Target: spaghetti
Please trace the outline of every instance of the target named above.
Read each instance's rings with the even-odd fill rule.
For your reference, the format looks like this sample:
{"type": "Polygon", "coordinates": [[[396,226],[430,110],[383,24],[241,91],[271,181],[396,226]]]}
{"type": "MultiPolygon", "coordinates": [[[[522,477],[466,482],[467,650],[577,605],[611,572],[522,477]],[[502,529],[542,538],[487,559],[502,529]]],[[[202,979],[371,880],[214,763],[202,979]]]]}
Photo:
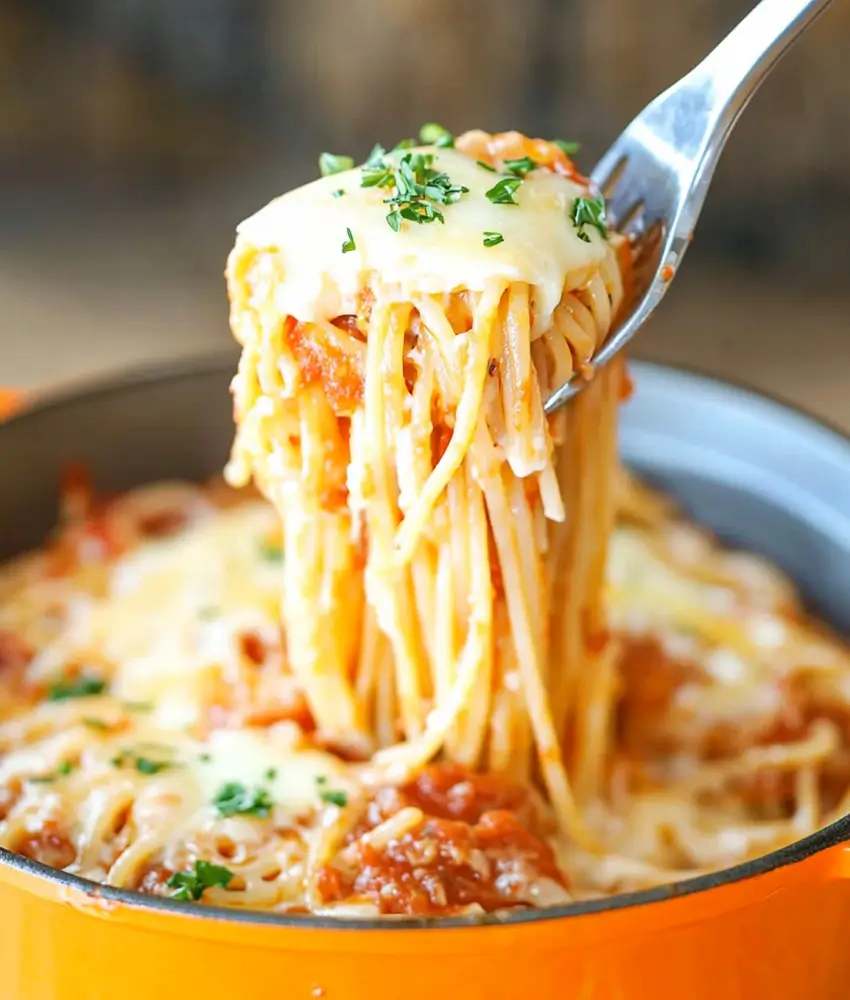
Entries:
{"type": "Polygon", "coordinates": [[[544,416],[542,400],[572,373],[592,377],[592,356],[614,322],[628,264],[622,243],[605,229],[603,209],[558,144],[472,132],[447,145],[376,150],[362,169],[343,169],[274,202],[243,225],[227,268],[234,332],[244,348],[234,388],[237,435],[227,476],[239,488],[253,479],[267,499],[222,485],[159,484],[116,498],[98,499],[80,468],[65,476],[61,525],[47,546],[0,569],[0,846],[97,881],[206,904],[343,915],[467,913],[553,904],[662,883],[745,860],[809,833],[850,809],[850,652],[818,623],[806,619],[788,582],[754,557],[724,551],[616,464],[616,412],[629,387],[620,363],[610,364],[561,414],[544,416]]]}
{"type": "Polygon", "coordinates": [[[603,633],[602,574],[613,516],[614,415],[623,379],[619,364],[599,374],[573,411],[548,421],[541,406],[549,388],[586,366],[606,336],[623,293],[615,239],[576,221],[591,192],[558,146],[508,135],[469,133],[454,147],[378,153],[363,170],[338,173],[280,199],[243,225],[228,267],[232,327],[244,350],[234,389],[238,431],[229,476],[238,485],[253,476],[283,517],[286,552],[283,611],[291,662],[322,734],[372,752],[378,778],[406,781],[435,756],[528,780],[537,766],[564,831],[590,847],[562,752],[571,731],[578,784],[585,796],[599,793],[593,771],[611,715],[588,676],[610,676],[610,650],[593,639],[603,633]],[[385,184],[370,184],[377,172],[396,193],[414,187],[457,192],[437,224],[413,217],[388,227],[385,184]],[[353,250],[340,253],[325,229],[348,220],[353,250]],[[591,699],[597,707],[592,731],[582,731],[591,699]],[[371,647],[376,628],[386,648],[377,657],[371,647]],[[309,220],[312,235],[304,249],[300,222],[309,220]],[[356,581],[358,559],[365,561],[362,587],[356,581]]]}

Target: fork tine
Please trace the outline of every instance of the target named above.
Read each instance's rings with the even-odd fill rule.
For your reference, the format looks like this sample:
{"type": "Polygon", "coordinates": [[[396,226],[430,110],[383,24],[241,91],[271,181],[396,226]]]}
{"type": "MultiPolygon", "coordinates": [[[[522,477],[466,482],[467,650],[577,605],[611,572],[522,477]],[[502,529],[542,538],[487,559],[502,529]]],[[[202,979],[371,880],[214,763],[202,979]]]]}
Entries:
{"type": "Polygon", "coordinates": [[[628,164],[628,155],[621,155],[613,159],[613,163],[609,165],[607,161],[612,157],[606,156],[604,160],[599,163],[594,173],[593,181],[607,201],[628,164]],[[602,179],[596,179],[601,175],[602,179]]]}

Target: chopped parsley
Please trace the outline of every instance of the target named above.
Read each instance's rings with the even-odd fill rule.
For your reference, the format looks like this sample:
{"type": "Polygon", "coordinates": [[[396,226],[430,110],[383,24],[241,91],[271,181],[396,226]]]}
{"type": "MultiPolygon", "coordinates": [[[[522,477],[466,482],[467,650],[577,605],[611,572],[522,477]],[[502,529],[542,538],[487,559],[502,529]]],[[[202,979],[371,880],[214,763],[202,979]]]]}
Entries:
{"type": "Polygon", "coordinates": [[[420,129],[419,137],[422,143],[428,145],[434,145],[438,147],[454,147],[454,139],[451,133],[443,127],[436,123],[425,123],[420,129]]]}
{"type": "Polygon", "coordinates": [[[86,727],[95,730],[104,731],[110,729],[110,724],[104,720],[92,717],[86,717],[81,720],[86,727]]]}
{"type": "Polygon", "coordinates": [[[278,543],[274,543],[267,541],[263,541],[260,546],[260,555],[264,561],[272,563],[278,563],[282,561],[283,557],[283,551],[282,546],[278,543]]]}
{"type": "Polygon", "coordinates": [[[196,860],[193,869],[174,873],[167,882],[167,887],[174,890],[171,894],[172,898],[185,901],[199,901],[207,888],[216,887],[226,888],[234,877],[233,873],[225,867],[201,860],[196,860]]]}
{"type": "Polygon", "coordinates": [[[336,189],[331,193],[333,198],[340,198],[346,193],[344,189],[336,189]]]}
{"type": "Polygon", "coordinates": [[[518,205],[513,196],[522,183],[522,178],[516,177],[507,177],[502,179],[485,193],[487,198],[494,204],[505,205],[518,205]]]}
{"type": "Polygon", "coordinates": [[[483,161],[478,160],[476,162],[478,166],[490,172],[496,173],[497,171],[495,167],[483,161]]]}
{"type": "Polygon", "coordinates": [[[527,156],[518,159],[504,160],[504,167],[512,174],[518,177],[524,177],[530,172],[536,169],[540,165],[535,161],[527,156]]]}
{"type": "Polygon", "coordinates": [[[263,818],[268,817],[274,805],[268,790],[260,787],[250,789],[240,782],[228,782],[221,787],[214,798],[212,803],[221,816],[246,815],[251,815],[263,818]]]}
{"type": "Polygon", "coordinates": [[[594,198],[580,197],[576,198],[572,206],[571,219],[577,231],[578,237],[585,242],[590,242],[590,238],[585,230],[585,226],[591,226],[597,229],[603,238],[607,238],[608,233],[606,223],[606,210],[604,197],[600,196],[594,198]]]}
{"type": "Polygon", "coordinates": [[[128,749],[127,748],[111,759],[112,765],[119,768],[126,766],[133,766],[139,773],[147,775],[153,775],[175,766],[172,761],[151,758],[128,749]]]}
{"type": "Polygon", "coordinates": [[[398,151],[403,151],[412,148],[416,145],[416,140],[411,138],[407,138],[399,141],[393,149],[393,152],[398,151]]]}
{"type": "Polygon", "coordinates": [[[345,253],[352,251],[356,249],[356,245],[350,228],[346,228],[347,240],[342,243],[342,252],[345,253]]]}
{"type": "Polygon", "coordinates": [[[47,701],[61,701],[76,698],[94,696],[103,693],[107,686],[106,681],[102,678],[84,675],[75,679],[59,681],[52,685],[47,696],[47,701]]]}
{"type": "Polygon", "coordinates": [[[278,773],[278,769],[274,767],[270,767],[265,771],[264,776],[265,780],[272,782],[276,779],[278,773]]]}
{"type": "Polygon", "coordinates": [[[354,166],[354,159],[348,156],[343,156],[326,152],[322,152],[319,157],[319,168],[322,176],[328,176],[352,169],[354,166]]]}
{"type": "Polygon", "coordinates": [[[152,775],[157,773],[172,766],[170,762],[160,761],[156,761],[146,757],[138,756],[135,761],[135,767],[141,773],[148,775],[152,775]]]}
{"type": "Polygon", "coordinates": [[[392,186],[393,180],[393,171],[391,166],[387,164],[385,160],[386,150],[380,144],[376,144],[362,169],[361,186],[363,188],[392,186]]]}
{"type": "Polygon", "coordinates": [[[28,780],[32,783],[51,783],[61,776],[67,776],[73,769],[73,764],[67,760],[59,764],[54,772],[39,776],[30,777],[28,780]]]}
{"type": "Polygon", "coordinates": [[[495,232],[485,231],[483,235],[484,236],[483,243],[484,247],[492,247],[504,242],[504,238],[502,234],[495,232]]]}
{"type": "Polygon", "coordinates": [[[563,152],[567,155],[570,156],[578,152],[581,148],[581,144],[577,142],[571,142],[556,138],[550,141],[555,145],[563,152]]]}
{"type": "Polygon", "coordinates": [[[316,781],[319,799],[326,804],[331,804],[341,808],[347,805],[348,798],[346,792],[339,790],[327,789],[327,777],[323,776],[317,776],[316,781]]]}
{"type": "Polygon", "coordinates": [[[444,222],[444,217],[438,206],[446,206],[456,203],[469,189],[465,187],[453,184],[447,174],[434,169],[435,155],[421,152],[408,152],[401,156],[397,167],[386,160],[384,148],[376,146],[363,169],[361,187],[371,187],[390,188],[394,191],[384,200],[390,210],[387,216],[387,222],[394,231],[398,233],[404,220],[420,224],[430,223],[435,221],[444,222]]]}
{"type": "Polygon", "coordinates": [[[142,701],[128,701],[122,703],[122,707],[125,711],[143,713],[152,711],[154,707],[153,702],[142,701]]]}
{"type": "Polygon", "coordinates": [[[212,759],[212,754],[204,752],[199,755],[200,762],[205,763],[209,763],[212,759]]]}

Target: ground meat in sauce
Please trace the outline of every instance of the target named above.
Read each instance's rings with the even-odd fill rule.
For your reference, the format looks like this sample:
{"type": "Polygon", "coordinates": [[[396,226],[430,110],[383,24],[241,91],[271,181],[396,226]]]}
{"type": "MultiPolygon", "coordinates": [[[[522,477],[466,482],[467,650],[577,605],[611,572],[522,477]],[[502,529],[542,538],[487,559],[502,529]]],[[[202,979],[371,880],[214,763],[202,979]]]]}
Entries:
{"type": "Polygon", "coordinates": [[[57,869],[63,869],[74,863],[76,859],[76,850],[65,832],[54,823],[47,822],[36,832],[30,834],[14,847],[16,852],[28,858],[57,869]]]}
{"type": "Polygon", "coordinates": [[[453,764],[430,766],[411,783],[399,789],[383,789],[367,809],[367,820],[349,837],[349,843],[403,807],[415,806],[427,813],[423,824],[379,850],[361,841],[356,846],[357,861],[351,870],[327,865],[320,871],[319,892],[328,903],[354,897],[368,897],[386,914],[428,915],[447,914],[476,903],[487,911],[531,904],[534,881],[545,878],[567,889],[563,874],[559,871],[552,851],[536,829],[535,811],[527,791],[494,775],[474,775],[453,764]]]}

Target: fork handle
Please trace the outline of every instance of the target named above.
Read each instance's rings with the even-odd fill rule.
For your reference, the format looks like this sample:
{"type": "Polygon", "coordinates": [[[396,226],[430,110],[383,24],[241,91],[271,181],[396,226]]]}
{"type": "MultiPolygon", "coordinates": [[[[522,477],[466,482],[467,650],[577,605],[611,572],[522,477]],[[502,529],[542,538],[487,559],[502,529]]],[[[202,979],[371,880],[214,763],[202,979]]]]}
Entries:
{"type": "Polygon", "coordinates": [[[831,0],[762,0],[685,79],[694,78],[694,82],[711,85],[721,116],[728,119],[730,129],[735,120],[784,51],[811,22],[827,7],[831,0]]]}
{"type": "Polygon", "coordinates": [[[713,172],[713,167],[738,117],[779,58],[798,36],[829,4],[832,0],[762,0],[696,67],[652,103],[652,130],[668,141],[677,152],[690,159],[703,159],[706,185],[713,172]]]}

